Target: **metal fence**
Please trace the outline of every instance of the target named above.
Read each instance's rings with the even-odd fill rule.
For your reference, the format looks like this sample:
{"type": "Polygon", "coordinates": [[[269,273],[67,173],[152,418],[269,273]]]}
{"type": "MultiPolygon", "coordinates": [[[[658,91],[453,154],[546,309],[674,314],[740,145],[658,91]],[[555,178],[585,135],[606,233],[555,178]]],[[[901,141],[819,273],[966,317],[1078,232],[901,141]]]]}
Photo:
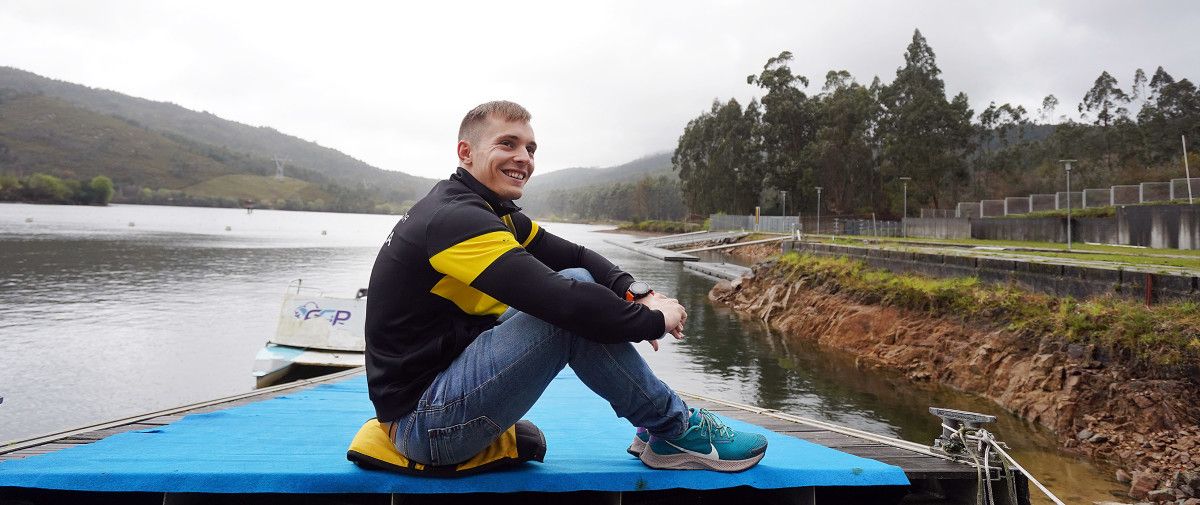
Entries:
{"type": "Polygon", "coordinates": [[[819,223],[816,216],[760,216],[756,224],[754,215],[736,215],[714,214],[710,216],[710,231],[724,231],[739,230],[768,233],[815,233],[840,235],[887,236],[900,236],[902,229],[901,223],[897,221],[882,221],[857,215],[847,216],[821,216],[819,223]]]}

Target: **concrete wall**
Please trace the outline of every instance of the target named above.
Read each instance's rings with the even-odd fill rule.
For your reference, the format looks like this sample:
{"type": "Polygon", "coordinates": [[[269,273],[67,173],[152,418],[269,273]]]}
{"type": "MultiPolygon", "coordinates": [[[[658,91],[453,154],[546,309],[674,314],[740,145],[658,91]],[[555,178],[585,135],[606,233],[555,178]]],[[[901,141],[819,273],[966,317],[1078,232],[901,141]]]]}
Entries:
{"type": "Polygon", "coordinates": [[[1077,242],[1087,242],[1105,244],[1121,244],[1118,222],[1112,218],[1073,218],[1072,229],[1073,240],[1077,242]]]}
{"type": "Polygon", "coordinates": [[[900,273],[918,273],[935,277],[961,277],[974,276],[985,282],[1005,284],[1011,282],[1019,284],[1031,290],[1061,296],[1085,298],[1110,294],[1130,299],[1144,300],[1147,281],[1151,284],[1152,300],[1183,299],[1200,300],[1200,280],[1193,276],[1135,273],[1126,271],[1031,262],[1005,259],[983,258],[946,254],[881,250],[857,247],[785,241],[782,246],[784,252],[797,251],[822,256],[843,256],[861,260],[873,267],[900,273]]]}
{"type": "Polygon", "coordinates": [[[1011,215],[1024,214],[1030,212],[1030,197],[1007,197],[1004,199],[1005,205],[1005,215],[1011,215]]]}
{"type": "Polygon", "coordinates": [[[980,217],[1000,217],[1004,215],[1004,200],[983,200],[980,202],[981,208],[981,212],[980,217]]]}
{"type": "Polygon", "coordinates": [[[977,239],[1000,240],[1033,241],[1066,242],[1066,226],[1064,218],[1022,218],[1018,219],[980,219],[971,221],[971,237],[977,239]]]}
{"type": "Polygon", "coordinates": [[[1111,205],[1124,205],[1137,204],[1141,203],[1140,196],[1140,187],[1137,185],[1119,185],[1111,187],[1111,205]]]}
{"type": "Polygon", "coordinates": [[[1030,212],[1049,211],[1056,209],[1056,194],[1034,194],[1029,196],[1030,202],[1030,212]]]}
{"type": "Polygon", "coordinates": [[[1077,209],[1082,208],[1083,197],[1083,192],[1070,192],[1069,201],[1067,192],[1056,192],[1056,209],[1068,209],[1068,200],[1071,209],[1077,209]]]}
{"type": "Polygon", "coordinates": [[[1170,200],[1170,183],[1166,182],[1144,182],[1140,184],[1140,202],[1157,202],[1170,200]]]}
{"type": "Polygon", "coordinates": [[[1101,207],[1111,205],[1111,188],[1104,188],[1102,189],[1085,189],[1083,192],[1083,208],[1101,207]]]}
{"type": "Polygon", "coordinates": [[[972,220],[967,218],[905,218],[904,225],[907,236],[912,237],[954,239],[971,238],[972,220]]]}
{"type": "Polygon", "coordinates": [[[963,218],[981,217],[981,206],[980,202],[958,202],[956,210],[956,217],[963,218]]]}
{"type": "Polygon", "coordinates": [[[1120,232],[1119,243],[1155,248],[1200,249],[1200,205],[1150,205],[1125,207],[1118,209],[1116,219],[1120,232]]]}

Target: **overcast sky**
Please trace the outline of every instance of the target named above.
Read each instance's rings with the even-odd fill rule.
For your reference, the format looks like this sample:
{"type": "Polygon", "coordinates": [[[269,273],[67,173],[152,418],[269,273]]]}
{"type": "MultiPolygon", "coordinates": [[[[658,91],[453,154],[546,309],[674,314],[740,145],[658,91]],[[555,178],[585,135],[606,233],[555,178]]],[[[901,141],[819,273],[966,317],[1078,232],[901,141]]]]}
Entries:
{"type": "Polygon", "coordinates": [[[686,122],[708,108],[713,98],[748,100],[759,93],[744,80],[782,50],[794,52],[793,72],[811,78],[810,93],[817,93],[828,69],[846,69],[864,85],[877,75],[890,83],[916,27],[933,47],[949,93],[966,92],[976,113],[991,101],[1023,104],[1032,114],[1048,93],[1060,98],[1059,114],[1072,111],[1101,70],[1110,70],[1126,88],[1139,67],[1150,73],[1160,64],[1176,78],[1200,78],[1200,2],[1019,2],[911,1],[899,2],[657,2],[653,1],[545,2],[280,2],[238,1],[170,2],[26,1],[0,0],[0,64],[63,80],[206,111],[246,124],[266,126],[339,150],[381,168],[441,179],[453,169],[457,123],[476,104],[496,98],[515,100],[531,110],[539,145],[537,168],[541,172],[576,166],[611,166],[673,147],[686,122]]]}

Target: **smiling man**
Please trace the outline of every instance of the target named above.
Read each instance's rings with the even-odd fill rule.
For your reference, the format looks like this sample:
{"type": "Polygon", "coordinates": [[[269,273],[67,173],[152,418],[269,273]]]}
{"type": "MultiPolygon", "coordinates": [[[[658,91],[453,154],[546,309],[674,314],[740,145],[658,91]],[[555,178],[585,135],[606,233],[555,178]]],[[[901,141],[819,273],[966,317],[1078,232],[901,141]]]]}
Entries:
{"type": "Polygon", "coordinates": [[[737,432],[703,409],[691,409],[651,371],[630,342],[649,341],[656,351],[665,333],[681,339],[687,314],[678,301],[654,292],[598,254],[547,232],[519,211],[513,200],[519,199],[534,171],[537,146],[527,110],[513,102],[497,101],[479,105],[462,119],[456,150],[460,168],[447,180],[440,182],[399,221],[380,249],[371,276],[366,318],[366,360],[369,392],[379,420],[399,452],[415,463],[443,468],[462,464],[490,447],[523,453],[519,459],[540,459],[545,446],[539,430],[527,421],[518,422],[562,369],[570,365],[582,382],[612,405],[614,412],[639,427],[629,451],[650,467],[741,471],[762,459],[767,443],[761,435],[737,432]]]}

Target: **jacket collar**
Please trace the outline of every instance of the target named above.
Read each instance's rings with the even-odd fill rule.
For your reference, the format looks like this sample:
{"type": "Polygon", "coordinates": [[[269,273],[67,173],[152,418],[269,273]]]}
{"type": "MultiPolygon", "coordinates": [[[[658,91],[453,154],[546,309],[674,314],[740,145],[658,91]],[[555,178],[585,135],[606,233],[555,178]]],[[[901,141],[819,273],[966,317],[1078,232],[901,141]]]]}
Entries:
{"type": "Polygon", "coordinates": [[[464,168],[458,167],[455,173],[449,179],[459,181],[468,187],[468,189],[482,197],[497,214],[502,217],[521,210],[512,200],[503,200],[496,194],[476,179],[464,168]]]}

